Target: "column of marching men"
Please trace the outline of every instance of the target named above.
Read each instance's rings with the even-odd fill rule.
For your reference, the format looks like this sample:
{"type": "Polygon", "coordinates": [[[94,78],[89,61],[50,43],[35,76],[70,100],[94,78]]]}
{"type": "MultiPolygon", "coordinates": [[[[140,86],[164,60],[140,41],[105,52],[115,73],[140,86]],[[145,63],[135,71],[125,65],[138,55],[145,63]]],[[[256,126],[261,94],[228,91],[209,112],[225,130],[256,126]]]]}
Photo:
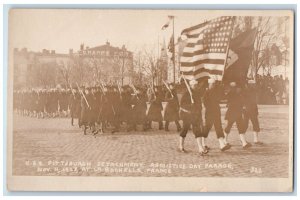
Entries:
{"type": "Polygon", "coordinates": [[[121,125],[126,124],[126,131],[145,131],[152,129],[153,123],[157,123],[159,130],[169,131],[169,124],[174,122],[179,133],[179,150],[185,153],[184,142],[185,138],[189,130],[193,131],[200,156],[208,153],[210,149],[205,142],[213,126],[216,133],[216,137],[221,151],[225,151],[231,148],[228,139],[233,124],[236,124],[241,142],[242,148],[246,149],[252,146],[245,138],[245,134],[248,128],[249,121],[251,121],[253,128],[253,140],[254,144],[259,145],[263,144],[258,139],[258,134],[260,130],[258,119],[258,109],[256,101],[255,86],[254,82],[250,81],[244,85],[238,85],[234,82],[230,83],[229,89],[225,94],[224,89],[221,83],[210,79],[206,82],[189,81],[188,86],[182,94],[180,100],[175,85],[165,83],[163,87],[157,86],[140,87],[131,85],[123,86],[109,86],[103,85],[95,87],[79,87],[75,89],[50,89],[19,91],[14,91],[14,110],[21,115],[40,118],[53,117],[64,117],[71,116],[71,123],[73,126],[76,119],[79,127],[83,129],[84,136],[89,130],[94,135],[101,134],[110,129],[112,133],[120,131],[121,125]],[[227,110],[225,114],[226,125],[224,130],[222,126],[220,101],[227,98],[227,110]],[[163,108],[163,102],[167,102],[164,110],[163,108]]]}

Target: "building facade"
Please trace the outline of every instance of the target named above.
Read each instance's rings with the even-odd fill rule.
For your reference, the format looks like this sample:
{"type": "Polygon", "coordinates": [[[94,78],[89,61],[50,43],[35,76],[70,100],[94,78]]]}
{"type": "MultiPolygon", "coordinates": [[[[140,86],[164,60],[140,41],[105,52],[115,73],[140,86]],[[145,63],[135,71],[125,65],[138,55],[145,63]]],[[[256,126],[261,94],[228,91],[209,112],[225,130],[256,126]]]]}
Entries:
{"type": "Polygon", "coordinates": [[[44,49],[40,52],[29,51],[25,48],[20,50],[18,49],[14,49],[13,61],[14,71],[14,88],[18,89],[33,88],[44,88],[62,86],[60,87],[68,88],[71,84],[76,85],[77,82],[80,85],[93,86],[103,81],[109,84],[114,84],[118,83],[123,85],[131,83],[131,76],[133,65],[133,53],[129,51],[124,46],[121,48],[113,47],[108,42],[104,45],[91,48],[81,45],[79,50],[75,53],[71,48],[68,54],[61,54],[57,53],[53,50],[48,50],[44,49]]]}
{"type": "Polygon", "coordinates": [[[14,71],[14,88],[22,89],[36,87],[40,88],[55,87],[59,84],[63,84],[63,77],[60,76],[61,72],[60,67],[62,65],[67,65],[70,61],[70,56],[67,54],[58,54],[53,50],[48,50],[44,49],[40,52],[35,52],[29,51],[25,48],[20,50],[18,49],[14,49],[13,61],[14,71]]]}
{"type": "Polygon", "coordinates": [[[122,48],[111,46],[109,42],[105,42],[107,43],[104,45],[93,47],[93,48],[85,47],[83,43],[80,47],[80,49],[74,56],[80,59],[81,61],[92,73],[90,76],[92,76],[93,80],[91,83],[95,85],[99,83],[99,81],[103,81],[109,84],[114,84],[118,83],[122,85],[129,85],[132,81],[131,79],[133,71],[133,53],[127,50],[123,44],[122,48]]]}

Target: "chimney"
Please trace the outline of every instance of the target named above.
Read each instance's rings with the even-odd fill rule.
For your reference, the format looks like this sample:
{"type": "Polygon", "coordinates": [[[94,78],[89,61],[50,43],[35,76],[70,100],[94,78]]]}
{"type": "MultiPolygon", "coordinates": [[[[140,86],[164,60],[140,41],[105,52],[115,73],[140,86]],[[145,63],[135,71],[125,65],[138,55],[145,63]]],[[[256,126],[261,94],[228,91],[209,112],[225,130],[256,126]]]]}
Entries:
{"type": "Polygon", "coordinates": [[[45,49],[43,49],[42,52],[43,54],[47,54],[47,50],[45,49]]]}
{"type": "Polygon", "coordinates": [[[27,48],[23,48],[22,51],[23,53],[27,53],[27,48]]]}
{"type": "Polygon", "coordinates": [[[110,46],[110,42],[107,41],[106,44],[108,46],[110,46]]]}
{"type": "Polygon", "coordinates": [[[69,49],[69,53],[70,55],[73,54],[73,49],[69,49]]]}
{"type": "Polygon", "coordinates": [[[55,54],[55,50],[51,50],[51,54],[55,54]]]}
{"type": "Polygon", "coordinates": [[[86,49],[87,51],[89,48],[89,46],[87,46],[86,49]]]}
{"type": "Polygon", "coordinates": [[[83,42],[80,46],[80,50],[83,51],[84,50],[84,46],[83,42]]]}

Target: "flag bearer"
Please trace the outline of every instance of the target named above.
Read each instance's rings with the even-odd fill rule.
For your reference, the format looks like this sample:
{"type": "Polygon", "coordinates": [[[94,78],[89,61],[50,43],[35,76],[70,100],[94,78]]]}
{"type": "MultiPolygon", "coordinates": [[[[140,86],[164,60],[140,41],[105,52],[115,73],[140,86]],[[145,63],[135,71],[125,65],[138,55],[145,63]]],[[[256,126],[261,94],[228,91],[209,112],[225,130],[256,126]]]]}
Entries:
{"type": "Polygon", "coordinates": [[[192,125],[192,130],[195,136],[198,148],[200,155],[208,154],[208,150],[206,149],[202,146],[202,142],[203,132],[201,128],[202,116],[202,105],[201,96],[199,91],[197,91],[197,87],[198,81],[194,80],[191,80],[189,84],[191,85],[186,84],[186,85],[188,89],[183,95],[180,102],[180,116],[183,121],[183,127],[180,133],[179,144],[179,149],[181,152],[185,152],[184,145],[184,141],[189,129],[192,125]],[[190,87],[191,90],[190,91],[188,87],[190,87]]]}

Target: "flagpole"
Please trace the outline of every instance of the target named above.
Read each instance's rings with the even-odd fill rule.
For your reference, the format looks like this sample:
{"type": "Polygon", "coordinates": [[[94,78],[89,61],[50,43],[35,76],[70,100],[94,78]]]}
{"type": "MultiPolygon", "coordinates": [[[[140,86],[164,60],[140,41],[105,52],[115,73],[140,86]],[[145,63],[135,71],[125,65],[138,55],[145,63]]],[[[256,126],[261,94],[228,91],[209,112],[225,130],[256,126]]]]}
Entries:
{"type": "Polygon", "coordinates": [[[175,77],[176,72],[175,71],[176,67],[175,66],[175,38],[174,31],[175,33],[174,28],[175,30],[174,25],[175,16],[172,16],[173,20],[173,45],[172,43],[173,47],[173,53],[172,51],[173,57],[172,56],[173,60],[173,72],[174,84],[176,82],[175,77]]]}
{"type": "MultiPolygon", "coordinates": [[[[157,64],[156,62],[157,67],[156,71],[159,71],[160,73],[159,67],[161,66],[159,66],[160,52],[160,51],[159,36],[158,34],[158,53],[157,57],[158,55],[157,60],[157,64]]],[[[160,81],[159,79],[160,79],[159,75],[160,76],[157,72],[156,83],[158,86],[160,81]]]]}
{"type": "Polygon", "coordinates": [[[234,17],[233,21],[232,28],[229,39],[226,52],[226,57],[224,63],[224,69],[222,75],[222,83],[223,81],[223,80],[225,72],[226,65],[228,57],[229,52],[229,48],[232,35],[235,21],[236,18],[234,17]]]}

